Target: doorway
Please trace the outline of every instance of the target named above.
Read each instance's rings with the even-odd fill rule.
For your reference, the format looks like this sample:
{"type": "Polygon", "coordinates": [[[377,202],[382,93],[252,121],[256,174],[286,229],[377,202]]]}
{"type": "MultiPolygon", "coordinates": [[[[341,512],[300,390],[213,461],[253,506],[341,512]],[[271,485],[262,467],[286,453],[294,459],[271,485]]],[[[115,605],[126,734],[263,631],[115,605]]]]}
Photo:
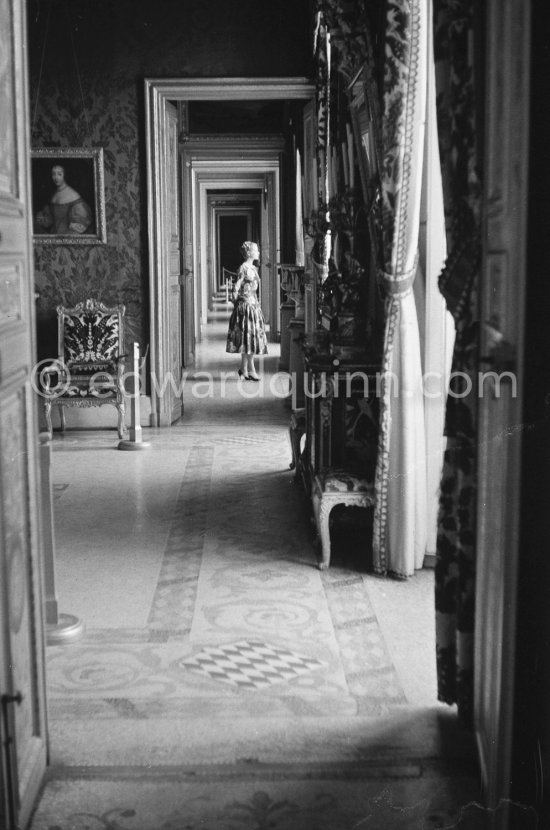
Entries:
{"type": "Polygon", "coordinates": [[[248,190],[234,192],[223,191],[210,191],[207,198],[208,218],[208,266],[210,274],[210,309],[212,309],[212,298],[220,291],[226,291],[226,283],[236,272],[242,261],[240,246],[245,240],[255,240],[261,247],[260,232],[261,224],[260,191],[248,190]]]}
{"type": "Polygon", "coordinates": [[[217,236],[218,267],[216,271],[218,291],[222,285],[222,270],[225,269],[235,273],[240,264],[241,260],[239,256],[237,240],[249,240],[252,236],[248,214],[225,215],[218,213],[217,236]]]}
{"type": "Polygon", "coordinates": [[[269,135],[240,137],[241,141],[219,135],[217,142],[208,137],[193,146],[187,134],[183,143],[180,167],[183,205],[182,230],[177,253],[167,248],[175,202],[170,193],[170,184],[173,180],[174,137],[178,135],[169,118],[174,103],[193,101],[260,101],[313,100],[315,87],[302,78],[246,79],[199,79],[179,80],[146,79],[145,84],[146,110],[148,210],[150,264],[150,370],[160,382],[151,388],[151,426],[170,425],[174,409],[170,386],[162,383],[174,370],[171,360],[174,341],[184,342],[183,355],[194,355],[194,344],[207,317],[209,293],[207,192],[218,187],[235,191],[239,180],[244,180],[244,187],[260,189],[265,195],[260,234],[262,241],[262,282],[270,288],[263,299],[272,333],[277,331],[279,302],[276,265],[279,252],[279,163],[280,145],[269,135]],[[180,294],[176,295],[169,276],[174,257],[178,257],[180,294]]]}
{"type": "MultiPolygon", "coordinates": [[[[184,147],[182,164],[186,177],[183,190],[183,206],[184,220],[193,230],[186,247],[190,257],[194,288],[195,331],[199,342],[207,322],[214,281],[212,262],[212,252],[215,248],[212,230],[214,226],[213,208],[209,206],[212,193],[225,194],[223,198],[230,197],[237,191],[246,194],[258,217],[257,240],[260,244],[260,257],[261,299],[268,332],[272,340],[277,339],[279,327],[280,290],[276,264],[280,259],[280,190],[281,148],[279,140],[275,141],[271,149],[264,149],[260,157],[242,159],[243,149],[250,146],[254,139],[243,142],[239,139],[232,143],[232,158],[218,159],[211,150],[205,150],[200,141],[190,142],[184,147]]],[[[187,313],[193,313],[189,307],[187,313]]]]}

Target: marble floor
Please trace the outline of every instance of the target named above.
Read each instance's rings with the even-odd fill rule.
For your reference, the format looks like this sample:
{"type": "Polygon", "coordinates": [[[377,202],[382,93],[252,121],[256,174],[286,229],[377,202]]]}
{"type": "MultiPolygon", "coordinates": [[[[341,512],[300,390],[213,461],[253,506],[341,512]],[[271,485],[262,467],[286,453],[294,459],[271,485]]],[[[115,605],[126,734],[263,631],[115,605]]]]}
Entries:
{"type": "MultiPolygon", "coordinates": [[[[476,791],[469,738],[457,732],[454,711],[436,702],[433,617],[433,570],[420,571],[409,582],[386,581],[368,572],[368,525],[363,516],[342,515],[335,525],[331,569],[318,571],[309,506],[289,467],[287,380],[277,372],[278,346],[271,343],[269,356],[259,359],[260,384],[237,379],[238,358],[224,353],[227,312],[223,305],[212,314],[199,347],[197,365],[185,380],[183,419],[169,428],[143,430],[151,448],[140,453],[118,452],[115,430],[70,430],[53,438],[57,594],[61,612],[79,616],[86,626],[80,642],[46,649],[52,770],[33,828],[68,827],[61,819],[86,800],[86,781],[110,783],[128,769],[154,775],[157,788],[176,770],[232,769],[242,785],[241,773],[286,769],[293,782],[319,765],[356,778],[359,769],[368,769],[369,799],[381,794],[388,780],[413,776],[424,796],[445,792],[447,817],[476,791]],[[63,779],[74,796],[56,817],[47,796],[63,779]],[[455,774],[468,785],[451,797],[449,787],[428,786],[432,776],[451,782],[455,774]]],[[[282,824],[264,826],[319,828],[325,824],[282,824]]],[[[106,790],[97,796],[99,807],[108,808],[106,790]]]]}

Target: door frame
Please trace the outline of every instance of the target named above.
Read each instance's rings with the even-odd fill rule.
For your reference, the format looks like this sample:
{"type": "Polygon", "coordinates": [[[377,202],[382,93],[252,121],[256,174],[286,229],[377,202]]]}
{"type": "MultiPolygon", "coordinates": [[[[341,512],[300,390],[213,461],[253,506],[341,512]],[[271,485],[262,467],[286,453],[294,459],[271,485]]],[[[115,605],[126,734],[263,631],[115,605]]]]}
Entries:
{"type": "Polygon", "coordinates": [[[253,214],[254,210],[252,206],[244,207],[237,204],[233,207],[212,205],[209,196],[209,233],[211,248],[212,274],[212,286],[214,291],[218,288],[219,278],[219,274],[221,263],[221,254],[220,247],[222,219],[230,217],[240,217],[246,220],[246,225],[247,229],[243,239],[247,240],[252,239],[253,214]]]}
{"type": "Polygon", "coordinates": [[[0,176],[0,271],[3,290],[0,318],[0,345],[2,360],[0,381],[0,675],[0,825],[11,830],[28,825],[48,761],[48,743],[45,666],[44,555],[42,472],[38,448],[38,403],[34,384],[36,368],[36,332],[32,232],[32,213],[30,155],[30,113],[28,87],[27,9],[23,0],[10,0],[2,6],[3,31],[0,36],[3,58],[0,100],[4,106],[3,155],[0,176]]]}
{"type": "Polygon", "coordinates": [[[509,826],[515,704],[516,627],[517,623],[520,512],[518,504],[521,487],[521,428],[523,419],[524,379],[523,365],[526,287],[530,84],[530,4],[520,0],[488,0],[486,5],[485,142],[483,253],[481,295],[481,369],[485,372],[511,371],[516,377],[516,395],[512,383],[486,390],[480,397],[478,440],[478,497],[476,601],[476,618],[474,652],[474,719],[485,804],[493,810],[487,827],[504,830],[509,826]],[[495,330],[509,350],[507,364],[500,367],[495,330]]]}
{"type": "MultiPolygon", "coordinates": [[[[165,294],[163,278],[164,261],[163,246],[166,236],[165,221],[161,207],[165,203],[166,195],[161,165],[162,149],[165,145],[165,114],[167,102],[199,100],[310,100],[314,98],[316,87],[303,77],[277,77],[273,78],[197,78],[175,79],[146,78],[144,82],[146,125],[146,155],[148,219],[149,266],[150,346],[150,371],[155,373],[158,379],[164,378],[169,368],[166,364],[166,340],[170,336],[161,323],[166,318],[167,298],[165,294]]],[[[157,397],[155,386],[151,387],[151,426],[157,426],[162,419],[162,412],[165,402],[157,397]]]]}
{"type": "Polygon", "coordinates": [[[193,272],[197,275],[196,284],[198,289],[195,293],[197,303],[196,314],[197,324],[205,322],[208,308],[208,270],[200,265],[208,259],[208,195],[211,190],[225,190],[229,192],[236,190],[266,191],[265,205],[260,205],[260,218],[262,229],[260,271],[264,288],[261,294],[266,323],[273,337],[278,332],[278,280],[276,264],[280,257],[280,219],[279,215],[280,195],[280,162],[278,157],[271,159],[206,160],[193,163],[191,210],[194,216],[193,272]]]}

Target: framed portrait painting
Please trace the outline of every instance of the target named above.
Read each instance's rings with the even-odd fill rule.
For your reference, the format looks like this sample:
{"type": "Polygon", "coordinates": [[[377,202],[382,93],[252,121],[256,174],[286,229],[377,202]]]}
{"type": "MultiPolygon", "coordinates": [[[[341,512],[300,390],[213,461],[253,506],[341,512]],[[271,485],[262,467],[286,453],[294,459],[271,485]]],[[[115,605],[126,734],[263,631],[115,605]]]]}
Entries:
{"type": "Polygon", "coordinates": [[[106,243],[103,148],[42,148],[31,151],[33,239],[35,243],[63,245],[72,244],[86,245],[106,243]]]}

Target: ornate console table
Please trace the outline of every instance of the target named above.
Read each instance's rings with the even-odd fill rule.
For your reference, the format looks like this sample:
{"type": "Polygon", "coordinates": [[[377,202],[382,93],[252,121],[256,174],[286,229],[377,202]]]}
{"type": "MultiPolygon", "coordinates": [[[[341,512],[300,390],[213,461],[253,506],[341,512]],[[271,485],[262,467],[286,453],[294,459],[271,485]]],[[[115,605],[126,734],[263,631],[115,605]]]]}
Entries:
{"type": "Polygon", "coordinates": [[[324,570],[330,564],[330,542],[329,519],[332,508],[339,504],[348,506],[371,507],[375,504],[374,483],[378,428],[378,411],[377,366],[358,363],[342,363],[328,356],[306,358],[305,410],[291,423],[291,442],[293,446],[293,459],[307,492],[312,499],[315,521],[322,552],[319,567],[324,570]],[[300,439],[304,431],[306,436],[305,448],[300,452],[300,439]]]}

